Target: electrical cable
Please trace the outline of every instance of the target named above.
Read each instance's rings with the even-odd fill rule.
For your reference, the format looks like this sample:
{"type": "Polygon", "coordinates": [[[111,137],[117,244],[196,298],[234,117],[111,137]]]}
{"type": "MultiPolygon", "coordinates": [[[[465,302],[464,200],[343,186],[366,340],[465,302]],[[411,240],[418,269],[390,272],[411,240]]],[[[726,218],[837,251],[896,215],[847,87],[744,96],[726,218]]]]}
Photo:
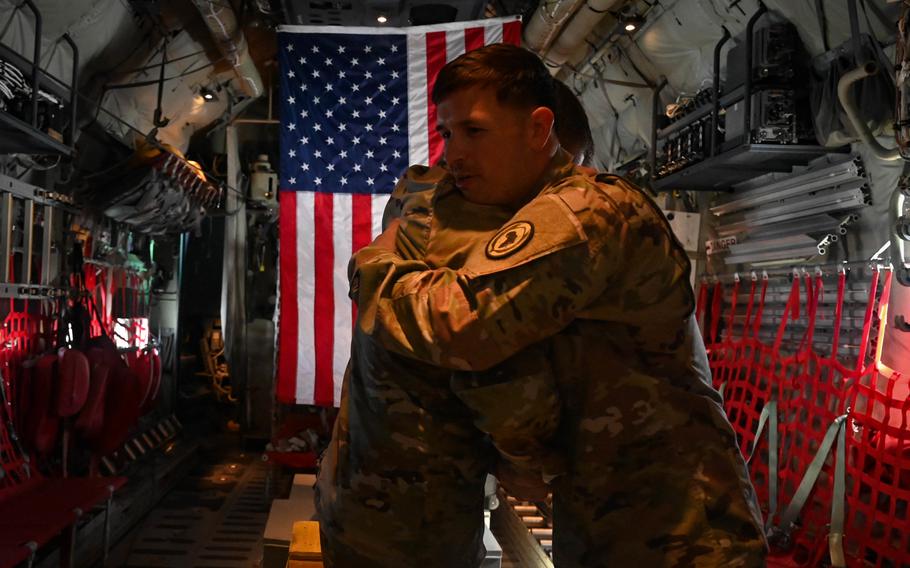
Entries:
{"type": "MultiPolygon", "coordinates": [[[[107,91],[121,89],[141,87],[159,84],[161,82],[166,82],[184,77],[214,66],[224,60],[225,56],[197,67],[193,69],[189,69],[175,76],[166,77],[161,80],[156,79],[152,80],[128,83],[124,83],[111,85],[105,85],[104,89],[107,91]]],[[[166,63],[172,63],[171,60],[166,63]]]]}

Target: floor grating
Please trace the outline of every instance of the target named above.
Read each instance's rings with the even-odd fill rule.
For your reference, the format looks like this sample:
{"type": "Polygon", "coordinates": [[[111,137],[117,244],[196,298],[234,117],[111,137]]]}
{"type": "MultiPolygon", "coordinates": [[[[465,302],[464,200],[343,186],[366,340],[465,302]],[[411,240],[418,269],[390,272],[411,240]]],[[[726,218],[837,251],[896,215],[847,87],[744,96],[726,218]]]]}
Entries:
{"type": "Polygon", "coordinates": [[[148,516],[133,536],[125,568],[167,567],[172,568],[255,568],[259,567],[262,551],[262,536],[268,515],[269,505],[265,500],[265,464],[249,455],[236,454],[221,463],[203,465],[181,482],[148,516]]]}

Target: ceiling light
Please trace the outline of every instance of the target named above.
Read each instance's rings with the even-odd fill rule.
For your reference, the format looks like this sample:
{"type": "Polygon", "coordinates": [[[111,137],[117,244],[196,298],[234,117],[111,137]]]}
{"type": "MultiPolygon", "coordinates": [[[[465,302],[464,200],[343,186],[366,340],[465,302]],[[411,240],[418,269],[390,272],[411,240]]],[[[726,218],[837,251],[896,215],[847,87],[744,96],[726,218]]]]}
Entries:
{"type": "Polygon", "coordinates": [[[382,24],[386,23],[388,21],[386,16],[384,15],[380,15],[377,17],[377,21],[382,24]]]}
{"type": "Polygon", "coordinates": [[[628,16],[622,16],[620,20],[626,32],[634,32],[642,26],[644,22],[644,18],[638,15],[630,15],[628,16]]]}
{"type": "Polygon", "coordinates": [[[217,100],[217,96],[214,91],[206,87],[200,87],[199,91],[199,95],[207,102],[213,101],[217,100]]]}

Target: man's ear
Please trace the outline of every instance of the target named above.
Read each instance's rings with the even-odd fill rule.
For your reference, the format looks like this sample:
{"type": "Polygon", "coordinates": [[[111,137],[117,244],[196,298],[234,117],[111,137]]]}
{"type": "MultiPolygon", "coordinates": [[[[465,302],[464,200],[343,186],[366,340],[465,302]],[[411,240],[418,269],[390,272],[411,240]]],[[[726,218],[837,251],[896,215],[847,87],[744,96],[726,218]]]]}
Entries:
{"type": "Polygon", "coordinates": [[[555,138],[554,125],[555,116],[553,112],[550,108],[541,106],[534,109],[531,114],[531,129],[532,143],[536,149],[544,149],[550,142],[551,138],[555,138]]]}

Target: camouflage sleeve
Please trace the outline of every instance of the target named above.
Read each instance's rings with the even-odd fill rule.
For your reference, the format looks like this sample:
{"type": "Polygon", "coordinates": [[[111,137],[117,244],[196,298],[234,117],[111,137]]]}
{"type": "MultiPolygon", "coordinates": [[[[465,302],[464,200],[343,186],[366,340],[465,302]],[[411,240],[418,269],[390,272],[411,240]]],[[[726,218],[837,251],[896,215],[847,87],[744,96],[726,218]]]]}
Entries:
{"type": "Polygon", "coordinates": [[[397,183],[384,209],[382,225],[384,231],[395,218],[401,221],[396,239],[396,251],[405,259],[419,259],[425,256],[429,239],[432,205],[434,190],[438,182],[447,173],[440,167],[429,168],[425,166],[411,166],[397,183]]]}
{"type": "Polygon", "coordinates": [[[474,422],[478,429],[488,434],[501,457],[509,462],[515,473],[544,483],[565,472],[565,455],[553,444],[561,416],[561,403],[549,359],[548,342],[529,347],[488,371],[454,371],[451,385],[454,392],[474,414],[474,422]]]}
{"type": "Polygon", "coordinates": [[[560,195],[548,194],[539,196],[517,213],[484,247],[477,247],[460,271],[444,268],[431,270],[423,262],[404,259],[382,248],[367,246],[354,256],[351,263],[352,295],[359,302],[361,328],[391,350],[438,366],[462,370],[485,370],[525,348],[558,332],[605,290],[618,263],[617,251],[627,224],[620,216],[586,212],[583,217],[560,195]],[[598,238],[590,241],[586,233],[595,230],[598,238]]]}

